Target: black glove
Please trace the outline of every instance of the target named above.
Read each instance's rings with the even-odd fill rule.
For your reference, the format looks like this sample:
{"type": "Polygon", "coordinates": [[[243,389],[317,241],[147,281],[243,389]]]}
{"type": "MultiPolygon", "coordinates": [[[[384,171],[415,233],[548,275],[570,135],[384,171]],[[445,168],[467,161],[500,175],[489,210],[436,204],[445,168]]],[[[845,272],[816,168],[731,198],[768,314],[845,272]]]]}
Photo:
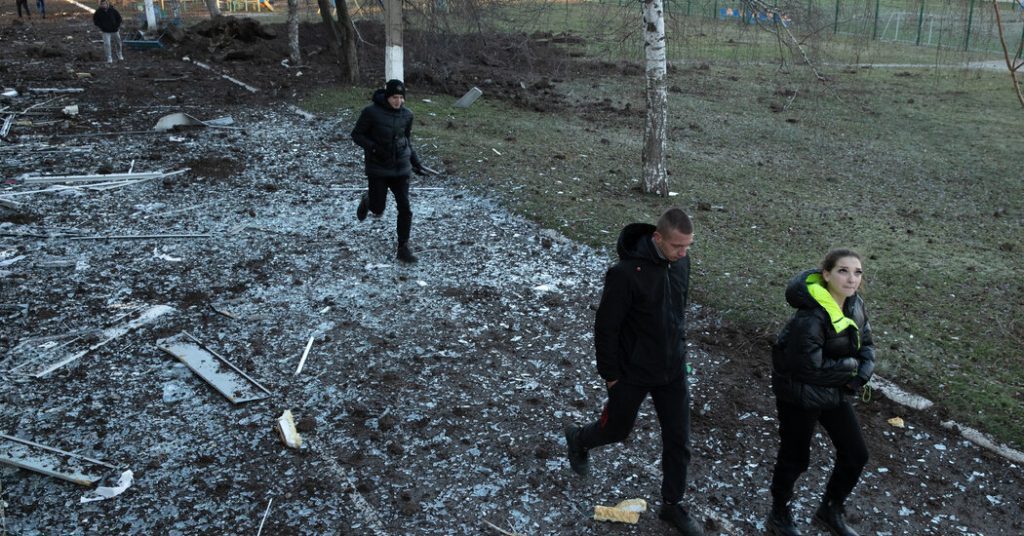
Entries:
{"type": "Polygon", "coordinates": [[[420,176],[424,176],[428,175],[427,171],[420,165],[414,165],[413,167],[413,171],[416,175],[420,176]]]}

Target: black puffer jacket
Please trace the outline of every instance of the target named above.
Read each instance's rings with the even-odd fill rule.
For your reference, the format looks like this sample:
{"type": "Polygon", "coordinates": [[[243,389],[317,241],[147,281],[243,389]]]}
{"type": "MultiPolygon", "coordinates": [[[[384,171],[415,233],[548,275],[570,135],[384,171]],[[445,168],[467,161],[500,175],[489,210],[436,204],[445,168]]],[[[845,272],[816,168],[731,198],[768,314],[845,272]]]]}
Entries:
{"type": "Polygon", "coordinates": [[[105,9],[96,9],[93,16],[94,25],[98,27],[103,33],[113,33],[118,31],[122,22],[122,18],[118,11],[113,6],[109,6],[105,9]]]}
{"type": "Polygon", "coordinates": [[[690,266],[689,256],[670,263],[660,256],[652,239],[655,225],[635,223],[623,228],[616,245],[620,260],[608,270],[595,324],[595,344],[598,372],[605,381],[619,380],[636,385],[661,385],[685,376],[686,346],[685,330],[690,266]]]}
{"type": "Polygon", "coordinates": [[[368,177],[390,178],[409,177],[413,168],[420,168],[418,157],[411,144],[410,137],[414,117],[412,112],[404,106],[396,110],[389,105],[383,89],[377,89],[373,95],[373,103],[363,109],[351,134],[353,141],[364,149],[365,171],[368,177]]]}
{"type": "Polygon", "coordinates": [[[773,350],[773,390],[779,399],[809,409],[830,409],[840,405],[845,395],[852,394],[849,385],[865,384],[872,378],[875,362],[873,339],[863,299],[857,294],[847,299],[841,311],[824,286],[820,270],[806,270],[792,279],[786,289],[786,301],[797,310],[779,335],[773,350]]]}

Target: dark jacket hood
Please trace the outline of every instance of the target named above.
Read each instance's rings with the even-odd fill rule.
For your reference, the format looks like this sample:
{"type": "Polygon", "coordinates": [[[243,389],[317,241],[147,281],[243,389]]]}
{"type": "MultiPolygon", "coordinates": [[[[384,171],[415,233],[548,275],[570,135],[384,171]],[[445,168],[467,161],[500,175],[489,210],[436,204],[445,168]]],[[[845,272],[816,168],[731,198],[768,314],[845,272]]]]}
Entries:
{"type": "Polygon", "coordinates": [[[396,110],[391,107],[389,103],[384,88],[376,89],[371,98],[372,102],[377,105],[385,108],[386,110],[394,112],[396,110]]]}
{"type": "Polygon", "coordinates": [[[646,223],[632,223],[623,228],[619,236],[616,247],[620,260],[641,259],[653,262],[668,263],[656,250],[651,237],[657,226],[646,223]]]}

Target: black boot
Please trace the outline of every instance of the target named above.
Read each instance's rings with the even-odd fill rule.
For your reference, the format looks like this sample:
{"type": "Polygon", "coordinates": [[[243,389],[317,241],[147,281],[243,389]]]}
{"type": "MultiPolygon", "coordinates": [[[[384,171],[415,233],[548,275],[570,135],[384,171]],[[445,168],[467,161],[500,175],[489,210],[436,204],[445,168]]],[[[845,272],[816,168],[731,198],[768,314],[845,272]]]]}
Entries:
{"type": "Polygon", "coordinates": [[[418,259],[412,252],[407,243],[403,243],[398,246],[397,253],[397,258],[401,261],[407,263],[416,263],[418,259]]]}
{"type": "Polygon", "coordinates": [[[832,536],[858,536],[860,535],[845,523],[844,516],[844,511],[843,502],[830,499],[826,497],[814,515],[814,521],[825,528],[832,536]]]}
{"type": "Polygon", "coordinates": [[[774,504],[770,513],[766,521],[766,533],[770,536],[801,536],[802,534],[797,527],[792,517],[790,509],[788,504],[774,504]]]}
{"type": "Polygon", "coordinates": [[[357,210],[356,216],[359,221],[362,221],[366,219],[368,211],[368,196],[365,192],[361,197],[357,210]]]}
{"type": "Polygon", "coordinates": [[[674,504],[663,504],[659,511],[659,518],[665,521],[674,527],[682,536],[704,536],[704,531],[698,523],[681,504],[676,503],[674,504]]]}
{"type": "Polygon", "coordinates": [[[571,469],[580,476],[587,476],[589,473],[589,458],[587,449],[581,446],[579,437],[581,431],[581,427],[570,425],[565,428],[564,433],[566,439],[567,455],[571,469]]]}

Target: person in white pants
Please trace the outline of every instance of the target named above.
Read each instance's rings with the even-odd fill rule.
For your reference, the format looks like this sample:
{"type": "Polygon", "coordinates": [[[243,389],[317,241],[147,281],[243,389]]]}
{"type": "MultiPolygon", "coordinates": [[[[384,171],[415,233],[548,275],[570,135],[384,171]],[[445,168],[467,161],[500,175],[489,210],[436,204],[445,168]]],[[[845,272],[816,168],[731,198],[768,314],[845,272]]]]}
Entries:
{"type": "Polygon", "coordinates": [[[118,60],[124,61],[122,50],[122,42],[119,32],[119,28],[122,22],[122,18],[118,11],[105,0],[100,0],[98,9],[94,12],[93,19],[94,24],[102,31],[104,47],[107,63],[113,63],[112,48],[112,43],[116,45],[116,53],[118,60]]]}

